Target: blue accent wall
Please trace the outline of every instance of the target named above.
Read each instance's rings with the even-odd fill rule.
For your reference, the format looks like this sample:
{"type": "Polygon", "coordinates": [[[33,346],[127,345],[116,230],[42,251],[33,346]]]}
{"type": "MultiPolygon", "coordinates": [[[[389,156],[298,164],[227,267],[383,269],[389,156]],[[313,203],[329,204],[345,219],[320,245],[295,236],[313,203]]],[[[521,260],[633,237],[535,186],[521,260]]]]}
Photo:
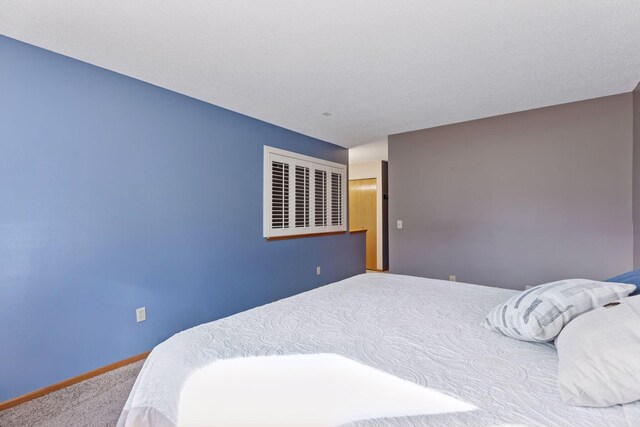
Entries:
{"type": "Polygon", "coordinates": [[[346,149],[220,108],[131,78],[0,36],[0,402],[150,349],[178,331],[364,272],[364,234],[349,234],[266,242],[262,236],[262,193],[263,145],[268,145],[346,164],[349,156],[346,149]],[[147,321],[135,323],[135,307],[146,306],[147,321]],[[322,276],[316,276],[315,266],[322,266],[322,276]]]}

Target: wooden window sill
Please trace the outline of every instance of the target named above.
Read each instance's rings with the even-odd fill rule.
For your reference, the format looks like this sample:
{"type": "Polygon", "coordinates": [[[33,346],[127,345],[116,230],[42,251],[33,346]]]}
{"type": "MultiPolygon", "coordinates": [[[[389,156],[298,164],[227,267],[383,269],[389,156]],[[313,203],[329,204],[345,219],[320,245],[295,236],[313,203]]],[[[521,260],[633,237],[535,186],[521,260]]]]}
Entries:
{"type": "MultiPolygon", "coordinates": [[[[266,240],[269,241],[285,240],[303,238],[313,237],[328,236],[346,234],[348,231],[339,231],[335,232],[328,232],[305,234],[300,234],[281,236],[267,237],[266,240]]],[[[349,233],[353,234],[365,232],[368,230],[364,229],[357,229],[355,230],[350,230],[349,233]]]]}
{"type": "Polygon", "coordinates": [[[352,234],[361,233],[365,233],[369,230],[365,228],[360,228],[362,229],[354,229],[350,230],[351,235],[352,234]]]}

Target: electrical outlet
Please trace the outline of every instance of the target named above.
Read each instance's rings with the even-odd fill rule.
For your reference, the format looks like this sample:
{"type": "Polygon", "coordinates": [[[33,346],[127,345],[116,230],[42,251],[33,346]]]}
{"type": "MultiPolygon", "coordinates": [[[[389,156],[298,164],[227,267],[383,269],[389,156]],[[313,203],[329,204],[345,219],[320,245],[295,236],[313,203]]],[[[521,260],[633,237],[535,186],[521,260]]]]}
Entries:
{"type": "Polygon", "coordinates": [[[319,275],[321,274],[321,267],[319,266],[317,266],[316,270],[316,274],[319,275]]]}
{"type": "Polygon", "coordinates": [[[449,275],[449,281],[456,282],[457,280],[456,276],[454,275],[449,275]]]}
{"type": "Polygon", "coordinates": [[[136,322],[138,322],[138,323],[146,320],[146,309],[145,307],[141,307],[136,309],[136,322]]]}
{"type": "Polygon", "coordinates": [[[397,220],[397,229],[402,229],[403,227],[403,221],[401,220],[397,220]]]}

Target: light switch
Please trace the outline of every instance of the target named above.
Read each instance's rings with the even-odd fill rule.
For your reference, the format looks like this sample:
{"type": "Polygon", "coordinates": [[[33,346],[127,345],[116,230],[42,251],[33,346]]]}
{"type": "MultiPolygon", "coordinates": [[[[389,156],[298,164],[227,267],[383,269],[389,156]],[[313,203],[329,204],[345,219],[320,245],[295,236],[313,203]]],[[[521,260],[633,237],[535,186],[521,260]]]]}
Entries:
{"type": "Polygon", "coordinates": [[[402,220],[397,220],[397,229],[401,229],[403,228],[403,224],[402,220]]]}

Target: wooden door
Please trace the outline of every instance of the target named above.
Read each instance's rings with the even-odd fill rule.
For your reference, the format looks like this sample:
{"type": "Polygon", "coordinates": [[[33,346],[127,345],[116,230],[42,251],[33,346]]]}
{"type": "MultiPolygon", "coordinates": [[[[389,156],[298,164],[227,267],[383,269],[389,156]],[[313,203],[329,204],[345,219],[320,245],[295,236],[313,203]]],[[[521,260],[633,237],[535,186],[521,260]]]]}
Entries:
{"type": "Polygon", "coordinates": [[[349,180],[349,215],[350,229],[367,229],[366,238],[366,269],[377,269],[377,183],[375,178],[373,179],[349,180]]]}

